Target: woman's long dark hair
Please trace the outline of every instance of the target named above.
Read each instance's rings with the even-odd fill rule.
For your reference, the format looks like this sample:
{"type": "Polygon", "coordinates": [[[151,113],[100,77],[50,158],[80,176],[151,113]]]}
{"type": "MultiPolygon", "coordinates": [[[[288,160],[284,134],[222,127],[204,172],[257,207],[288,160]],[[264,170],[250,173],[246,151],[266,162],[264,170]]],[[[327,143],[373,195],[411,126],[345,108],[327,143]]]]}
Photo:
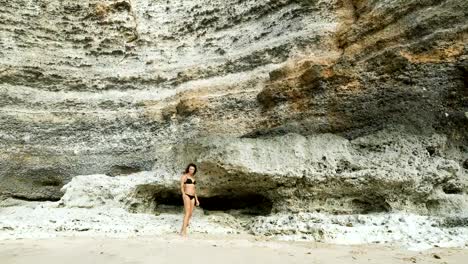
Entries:
{"type": "Polygon", "coordinates": [[[197,166],[195,164],[192,163],[188,164],[188,165],[185,170],[185,173],[188,173],[189,171],[189,169],[192,165],[195,169],[195,170],[193,174],[194,176],[196,174],[197,170],[197,166]]]}

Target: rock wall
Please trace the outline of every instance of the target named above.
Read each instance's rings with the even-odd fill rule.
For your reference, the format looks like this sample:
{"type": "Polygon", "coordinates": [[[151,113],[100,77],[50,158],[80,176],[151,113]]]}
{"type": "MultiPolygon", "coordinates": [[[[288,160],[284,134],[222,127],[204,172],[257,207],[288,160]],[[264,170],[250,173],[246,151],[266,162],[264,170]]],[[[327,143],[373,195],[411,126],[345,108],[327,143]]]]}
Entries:
{"type": "Polygon", "coordinates": [[[134,211],[145,211],[163,192],[166,203],[172,204],[181,170],[189,162],[199,163],[200,194],[214,209],[221,204],[233,205],[227,195],[234,195],[255,212],[306,212],[356,213],[414,211],[423,214],[467,213],[468,209],[468,60],[468,2],[459,0],[439,1],[334,0],[328,1],[263,0],[195,1],[168,0],[64,1],[0,0],[0,46],[0,192],[3,196],[31,200],[60,200],[65,192],[60,189],[76,175],[101,174],[112,176],[150,171],[169,181],[149,183],[136,188],[134,211]],[[261,200],[257,205],[249,200],[261,200]]]}

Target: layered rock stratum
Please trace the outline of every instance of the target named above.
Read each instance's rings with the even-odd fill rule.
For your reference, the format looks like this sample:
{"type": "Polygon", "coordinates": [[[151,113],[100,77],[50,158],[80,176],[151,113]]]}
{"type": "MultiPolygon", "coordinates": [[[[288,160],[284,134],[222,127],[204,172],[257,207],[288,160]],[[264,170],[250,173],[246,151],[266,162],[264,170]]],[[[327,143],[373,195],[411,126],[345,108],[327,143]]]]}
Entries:
{"type": "MultiPolygon", "coordinates": [[[[468,2],[460,0],[373,0],[183,1],[179,0],[59,1],[0,0],[0,193],[6,213],[3,230],[11,235],[36,227],[36,223],[18,224],[25,199],[38,205],[38,215],[60,215],[64,212],[81,215],[101,207],[118,211],[122,219],[165,216],[166,222],[180,212],[179,177],[188,162],[199,164],[197,179],[200,201],[199,216],[213,225],[226,222],[232,232],[246,231],[254,234],[304,236],[338,242],[344,228],[352,230],[346,241],[370,242],[373,233],[378,241],[393,241],[405,236],[410,243],[423,239],[431,246],[445,239],[461,242],[467,237],[468,197],[468,2]],[[413,233],[405,221],[419,223],[427,232],[445,234],[440,236],[413,233]],[[357,229],[358,225],[383,227],[374,233],[357,229]],[[403,227],[389,239],[388,225],[403,227]]],[[[55,219],[50,230],[73,228],[67,223],[60,227],[55,219]]],[[[163,232],[157,228],[150,232],[163,232]]]]}

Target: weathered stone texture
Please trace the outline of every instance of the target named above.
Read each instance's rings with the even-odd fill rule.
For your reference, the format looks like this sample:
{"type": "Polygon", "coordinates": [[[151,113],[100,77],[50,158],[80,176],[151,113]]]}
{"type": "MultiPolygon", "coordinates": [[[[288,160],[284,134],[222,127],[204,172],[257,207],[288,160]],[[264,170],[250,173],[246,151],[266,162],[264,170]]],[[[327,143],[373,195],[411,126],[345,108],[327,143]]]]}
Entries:
{"type": "MultiPolygon", "coordinates": [[[[0,0],[0,176],[0,193],[6,196],[36,200],[59,200],[63,194],[59,189],[76,175],[95,174],[119,175],[154,169],[167,171],[176,182],[185,163],[193,161],[200,164],[201,182],[206,184],[201,193],[207,199],[229,193],[246,198],[260,191],[273,211],[322,211],[346,213],[399,210],[438,214],[450,211],[467,212],[468,125],[468,2],[460,0],[436,1],[339,0],[281,1],[236,0],[222,1],[177,0],[65,1],[0,0]]],[[[146,197],[152,198],[160,187],[147,187],[146,197]]]]}

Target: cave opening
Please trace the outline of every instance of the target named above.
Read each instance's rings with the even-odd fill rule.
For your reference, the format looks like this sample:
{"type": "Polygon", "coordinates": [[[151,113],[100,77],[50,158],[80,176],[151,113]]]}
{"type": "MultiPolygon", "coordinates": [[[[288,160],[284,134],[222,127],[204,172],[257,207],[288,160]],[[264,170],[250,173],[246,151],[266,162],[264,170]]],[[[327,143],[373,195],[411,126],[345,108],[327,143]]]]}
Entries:
{"type": "Polygon", "coordinates": [[[230,213],[237,213],[245,215],[250,215],[254,216],[259,215],[267,215],[271,213],[273,205],[273,202],[268,198],[260,194],[254,193],[231,193],[229,194],[217,195],[209,197],[205,197],[199,198],[200,202],[200,206],[207,211],[224,211],[230,213]]]}
{"type": "Polygon", "coordinates": [[[390,212],[391,210],[391,206],[387,203],[383,197],[373,197],[371,198],[368,197],[364,198],[357,198],[352,200],[352,205],[354,210],[359,213],[362,214],[380,213],[385,212],[390,212]]]}
{"type": "MultiPolygon", "coordinates": [[[[228,192],[230,193],[210,196],[198,195],[198,198],[200,202],[200,207],[206,214],[210,214],[210,212],[219,211],[235,215],[248,215],[252,216],[267,215],[271,213],[273,206],[273,202],[267,197],[258,193],[240,192],[228,192]]],[[[157,213],[179,213],[183,212],[183,201],[180,192],[174,189],[164,188],[146,188],[139,191],[145,190],[149,193],[143,196],[150,197],[151,202],[146,204],[152,207],[150,211],[157,213]]]]}
{"type": "MultiPolygon", "coordinates": [[[[256,194],[238,194],[234,193],[227,195],[218,195],[206,197],[202,196],[198,196],[200,203],[200,208],[204,210],[208,214],[212,211],[221,211],[232,214],[253,215],[266,215],[270,214],[273,206],[273,203],[269,199],[262,195],[256,194]]],[[[183,202],[179,193],[168,191],[159,193],[155,197],[156,204],[155,211],[160,212],[171,212],[183,210],[183,202]]]]}
{"type": "Polygon", "coordinates": [[[167,189],[163,189],[153,194],[153,198],[155,203],[154,212],[157,213],[183,213],[183,201],[180,192],[174,191],[176,190],[167,189]]]}

